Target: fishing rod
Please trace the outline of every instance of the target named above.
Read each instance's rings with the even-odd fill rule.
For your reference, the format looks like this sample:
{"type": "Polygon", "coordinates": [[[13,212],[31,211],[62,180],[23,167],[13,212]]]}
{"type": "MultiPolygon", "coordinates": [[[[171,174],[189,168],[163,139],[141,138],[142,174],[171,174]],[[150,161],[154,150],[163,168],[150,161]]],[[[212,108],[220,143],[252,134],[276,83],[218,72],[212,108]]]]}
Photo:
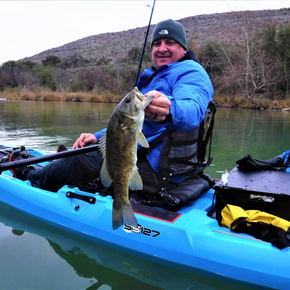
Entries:
{"type": "Polygon", "coordinates": [[[135,86],[137,86],[137,84],[139,77],[142,64],[145,51],[146,47],[147,40],[148,36],[151,23],[151,21],[153,13],[156,0],[154,0],[153,3],[152,10],[151,8],[151,13],[148,26],[147,29],[147,30],[144,43],[142,52],[141,57],[139,64],[137,75],[136,79],[135,86]]]}

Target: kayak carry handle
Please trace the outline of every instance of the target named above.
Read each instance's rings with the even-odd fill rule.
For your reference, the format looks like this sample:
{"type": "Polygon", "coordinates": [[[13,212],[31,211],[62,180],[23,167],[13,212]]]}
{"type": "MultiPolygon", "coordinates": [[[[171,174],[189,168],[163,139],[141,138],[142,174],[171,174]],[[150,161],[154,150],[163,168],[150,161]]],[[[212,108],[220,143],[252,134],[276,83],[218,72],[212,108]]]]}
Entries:
{"type": "Polygon", "coordinates": [[[71,198],[73,198],[81,200],[87,202],[91,204],[95,204],[96,200],[96,198],[94,197],[92,197],[84,195],[79,194],[72,192],[68,191],[70,192],[67,192],[66,197],[71,198]]]}

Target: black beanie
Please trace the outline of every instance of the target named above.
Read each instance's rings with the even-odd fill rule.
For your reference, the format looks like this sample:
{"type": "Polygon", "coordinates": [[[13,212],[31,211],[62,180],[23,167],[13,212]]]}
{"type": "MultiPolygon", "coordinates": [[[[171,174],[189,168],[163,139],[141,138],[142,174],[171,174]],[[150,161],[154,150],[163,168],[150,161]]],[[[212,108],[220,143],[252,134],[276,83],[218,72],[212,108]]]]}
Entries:
{"type": "Polygon", "coordinates": [[[162,21],[156,24],[156,25],[153,32],[151,42],[151,47],[153,44],[153,42],[159,39],[172,39],[179,43],[181,46],[187,50],[187,45],[186,34],[184,28],[184,26],[179,22],[170,19],[168,20],[162,21]]]}

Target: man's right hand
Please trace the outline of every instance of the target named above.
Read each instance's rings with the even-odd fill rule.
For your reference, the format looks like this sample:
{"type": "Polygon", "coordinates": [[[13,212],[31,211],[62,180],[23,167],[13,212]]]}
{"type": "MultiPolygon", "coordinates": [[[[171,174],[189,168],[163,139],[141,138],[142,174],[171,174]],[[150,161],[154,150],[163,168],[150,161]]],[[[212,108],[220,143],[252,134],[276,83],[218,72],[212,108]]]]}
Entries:
{"type": "Polygon", "coordinates": [[[88,144],[96,144],[98,140],[97,139],[94,134],[88,133],[82,133],[78,139],[75,142],[72,148],[72,149],[81,148],[88,144]]]}

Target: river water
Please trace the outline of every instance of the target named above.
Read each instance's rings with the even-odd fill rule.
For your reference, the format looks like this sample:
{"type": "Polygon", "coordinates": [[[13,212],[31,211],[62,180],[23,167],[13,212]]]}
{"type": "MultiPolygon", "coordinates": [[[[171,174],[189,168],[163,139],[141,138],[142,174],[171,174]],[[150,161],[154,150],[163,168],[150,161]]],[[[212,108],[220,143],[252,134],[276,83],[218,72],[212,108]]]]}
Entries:
{"type": "MultiPolygon", "coordinates": [[[[0,289],[158,289],[245,289],[245,286],[236,285],[207,276],[202,273],[189,273],[153,263],[98,245],[89,242],[68,234],[18,212],[0,203],[0,289]]],[[[22,145],[47,152],[55,152],[57,147],[62,144],[70,148],[81,132],[95,132],[105,127],[116,104],[38,102],[0,101],[0,145],[18,146],[22,145]]],[[[226,109],[219,108],[216,114],[211,153],[213,160],[212,164],[205,172],[218,179],[223,172],[231,170],[235,165],[236,160],[248,154],[260,159],[268,159],[280,154],[289,148],[290,124],[290,113],[285,112],[226,109]]]]}

